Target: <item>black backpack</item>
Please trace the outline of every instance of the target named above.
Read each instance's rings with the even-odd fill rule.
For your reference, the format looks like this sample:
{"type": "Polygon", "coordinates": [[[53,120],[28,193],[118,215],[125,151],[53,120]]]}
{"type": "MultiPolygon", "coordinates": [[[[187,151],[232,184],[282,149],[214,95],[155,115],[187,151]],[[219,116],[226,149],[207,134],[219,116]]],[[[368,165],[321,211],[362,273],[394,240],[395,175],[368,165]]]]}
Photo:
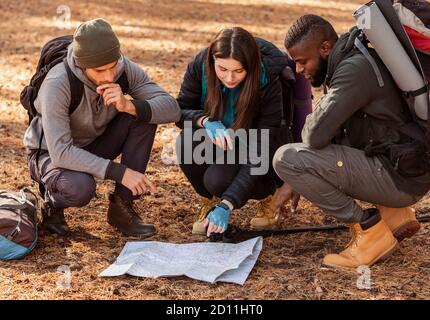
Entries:
{"type": "MultiPolygon", "coordinates": [[[[77,78],[68,65],[67,60],[67,51],[69,46],[73,41],[73,35],[66,35],[52,39],[43,46],[37,67],[36,72],[31,79],[29,84],[25,86],[20,95],[20,101],[23,107],[27,110],[29,122],[37,115],[37,111],[34,106],[34,102],[37,98],[38,92],[48,72],[56,65],[60,63],[64,63],[67,72],[70,85],[71,95],[71,100],[69,108],[69,116],[73,113],[79,105],[82,99],[84,91],[84,84],[77,78]]],[[[121,87],[124,94],[128,93],[129,88],[127,76],[124,71],[117,82],[121,87]]]]}

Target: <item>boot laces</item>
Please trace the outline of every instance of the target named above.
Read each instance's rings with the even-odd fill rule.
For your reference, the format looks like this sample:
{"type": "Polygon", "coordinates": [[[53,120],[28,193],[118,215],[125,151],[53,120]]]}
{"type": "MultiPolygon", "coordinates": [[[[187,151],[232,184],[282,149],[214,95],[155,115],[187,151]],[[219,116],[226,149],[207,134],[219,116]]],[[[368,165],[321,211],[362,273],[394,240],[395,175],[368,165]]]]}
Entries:
{"type": "Polygon", "coordinates": [[[63,220],[65,219],[64,214],[64,210],[62,209],[57,209],[48,204],[45,204],[44,206],[44,210],[42,210],[42,214],[44,219],[50,218],[52,219],[53,217],[63,220]]]}
{"type": "Polygon", "coordinates": [[[270,207],[271,203],[271,196],[267,197],[267,198],[257,202],[255,205],[256,213],[255,217],[260,218],[267,217],[271,218],[275,216],[270,207]]]}
{"type": "Polygon", "coordinates": [[[352,245],[352,246],[355,250],[359,245],[361,241],[362,237],[362,232],[361,228],[357,225],[355,225],[353,229],[354,229],[354,241],[352,245]]]}
{"type": "Polygon", "coordinates": [[[201,221],[206,218],[206,216],[208,212],[217,202],[216,200],[212,199],[211,200],[207,199],[209,200],[203,200],[201,204],[200,208],[195,217],[195,221],[201,221]]]}
{"type": "Polygon", "coordinates": [[[141,221],[141,216],[140,218],[141,211],[139,207],[135,206],[133,202],[131,202],[127,204],[127,211],[130,223],[133,219],[133,218],[138,219],[136,220],[141,221]]]}

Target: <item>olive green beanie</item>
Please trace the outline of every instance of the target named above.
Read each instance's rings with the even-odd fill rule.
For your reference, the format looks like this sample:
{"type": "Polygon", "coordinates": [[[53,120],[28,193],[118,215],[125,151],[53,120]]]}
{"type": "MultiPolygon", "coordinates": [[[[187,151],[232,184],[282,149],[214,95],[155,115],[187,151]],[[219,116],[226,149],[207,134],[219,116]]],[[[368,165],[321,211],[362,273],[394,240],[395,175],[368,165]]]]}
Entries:
{"type": "Polygon", "coordinates": [[[120,43],[111,26],[108,22],[102,19],[94,19],[81,24],[75,32],[73,43],[73,57],[77,66],[81,68],[95,68],[117,61],[120,57],[120,43]]]}

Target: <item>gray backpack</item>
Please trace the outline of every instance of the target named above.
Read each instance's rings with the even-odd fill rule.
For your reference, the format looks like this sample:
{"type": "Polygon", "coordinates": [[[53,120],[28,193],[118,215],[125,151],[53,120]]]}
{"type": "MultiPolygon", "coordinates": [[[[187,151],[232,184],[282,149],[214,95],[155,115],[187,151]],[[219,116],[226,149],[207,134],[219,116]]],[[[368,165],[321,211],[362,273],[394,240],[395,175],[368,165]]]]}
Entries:
{"type": "Polygon", "coordinates": [[[37,197],[29,189],[25,188],[18,192],[11,192],[0,190],[0,260],[13,260],[22,258],[30,252],[36,246],[37,240],[37,197]]]}

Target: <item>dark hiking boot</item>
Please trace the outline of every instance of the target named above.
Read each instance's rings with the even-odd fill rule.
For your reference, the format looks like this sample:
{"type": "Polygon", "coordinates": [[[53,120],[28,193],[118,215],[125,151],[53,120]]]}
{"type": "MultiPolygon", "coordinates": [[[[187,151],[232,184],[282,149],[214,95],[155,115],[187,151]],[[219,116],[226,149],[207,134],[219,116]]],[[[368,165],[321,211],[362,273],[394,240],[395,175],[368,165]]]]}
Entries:
{"type": "Polygon", "coordinates": [[[155,234],[156,230],[154,226],[150,224],[144,224],[138,214],[133,207],[132,202],[123,199],[119,196],[114,194],[110,194],[109,196],[108,223],[120,231],[126,236],[149,237],[155,234]]]}
{"type": "Polygon", "coordinates": [[[70,231],[70,230],[65,220],[64,213],[64,209],[59,209],[52,207],[48,202],[44,202],[41,209],[42,215],[42,228],[48,231],[53,234],[56,234],[60,236],[66,236],[70,231]]]}

